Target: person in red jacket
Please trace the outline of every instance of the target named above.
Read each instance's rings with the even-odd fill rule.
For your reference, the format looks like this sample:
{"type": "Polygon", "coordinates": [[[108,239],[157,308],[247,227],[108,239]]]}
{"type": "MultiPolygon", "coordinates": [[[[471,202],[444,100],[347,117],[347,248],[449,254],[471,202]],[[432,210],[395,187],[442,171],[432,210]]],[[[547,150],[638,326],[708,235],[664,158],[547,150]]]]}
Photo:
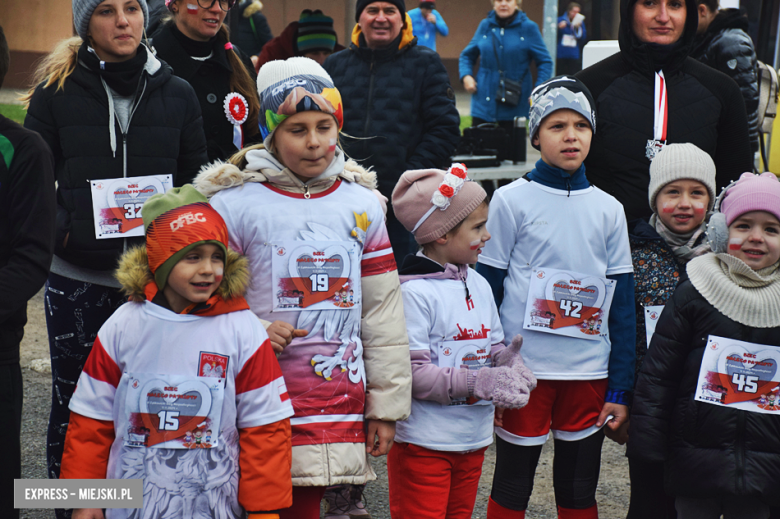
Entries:
{"type": "Polygon", "coordinates": [[[322,65],[328,56],[345,48],[337,42],[336,32],[333,28],[333,19],[323,14],[321,10],[315,10],[305,9],[301,14],[299,20],[289,24],[281,34],[264,45],[255,66],[257,72],[267,62],[275,60],[285,60],[291,57],[301,56],[310,58],[322,65]]]}

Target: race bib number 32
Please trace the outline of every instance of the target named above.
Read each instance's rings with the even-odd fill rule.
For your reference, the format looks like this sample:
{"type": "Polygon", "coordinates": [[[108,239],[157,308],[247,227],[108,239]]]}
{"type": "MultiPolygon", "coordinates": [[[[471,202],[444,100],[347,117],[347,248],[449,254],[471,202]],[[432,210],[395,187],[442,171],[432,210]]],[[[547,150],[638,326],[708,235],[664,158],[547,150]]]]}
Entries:
{"type": "Polygon", "coordinates": [[[359,244],[355,242],[288,241],[281,245],[274,246],[272,271],[275,290],[273,303],[274,311],[292,311],[305,309],[318,310],[349,310],[359,304],[361,297],[359,244]]]}
{"type": "Polygon", "coordinates": [[[129,427],[124,442],[128,447],[145,447],[179,449],[210,448],[217,446],[224,392],[225,379],[213,377],[192,377],[177,375],[131,374],[128,378],[126,409],[129,427]]]}
{"type": "Polygon", "coordinates": [[[780,414],[780,348],[735,340],[716,336],[709,336],[700,370],[695,399],[702,402],[759,413],[780,414]]]}
{"type": "Polygon", "coordinates": [[[532,269],[524,325],[524,329],[583,339],[600,340],[602,334],[606,334],[609,310],[614,292],[615,281],[599,277],[555,269],[538,268],[532,269]]]}
{"type": "Polygon", "coordinates": [[[172,175],[158,175],[152,176],[96,180],[90,181],[96,239],[103,239],[137,237],[144,236],[142,213],[143,206],[147,199],[156,194],[165,192],[172,188],[172,175]]]}

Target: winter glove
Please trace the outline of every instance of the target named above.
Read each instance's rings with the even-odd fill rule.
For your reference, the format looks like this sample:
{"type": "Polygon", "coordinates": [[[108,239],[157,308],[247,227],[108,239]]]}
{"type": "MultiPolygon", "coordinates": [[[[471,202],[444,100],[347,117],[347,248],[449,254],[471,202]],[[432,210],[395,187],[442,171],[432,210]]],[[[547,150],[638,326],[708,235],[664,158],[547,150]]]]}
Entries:
{"type": "Polygon", "coordinates": [[[521,378],[525,380],[530,392],[537,387],[537,381],[532,371],[525,366],[520,350],[523,343],[523,335],[517,334],[512,340],[511,344],[506,348],[495,355],[493,362],[495,367],[510,367],[515,370],[521,378]]]}
{"type": "Polygon", "coordinates": [[[526,381],[515,368],[505,367],[495,367],[491,368],[482,368],[475,373],[473,395],[484,400],[492,400],[495,405],[500,408],[517,409],[524,407],[528,403],[530,390],[526,381]]]}

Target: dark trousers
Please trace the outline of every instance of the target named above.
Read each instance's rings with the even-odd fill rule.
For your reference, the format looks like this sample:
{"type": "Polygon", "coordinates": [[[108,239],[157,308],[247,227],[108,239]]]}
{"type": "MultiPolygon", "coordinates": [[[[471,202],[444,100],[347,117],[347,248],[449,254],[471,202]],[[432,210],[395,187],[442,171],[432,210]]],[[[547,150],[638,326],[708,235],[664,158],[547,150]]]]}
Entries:
{"type": "Polygon", "coordinates": [[[675,519],[677,516],[674,497],[667,495],[664,489],[664,463],[651,463],[628,457],[630,482],[630,501],[627,519],[675,519]]]}
{"type": "Polygon", "coordinates": [[[0,517],[19,519],[19,510],[14,510],[13,501],[13,479],[21,479],[21,446],[20,442],[23,398],[23,384],[20,364],[17,362],[12,364],[0,365],[0,443],[3,447],[3,468],[0,472],[0,517]]]}
{"type": "MultiPolygon", "coordinates": [[[[55,479],[59,477],[66,433],[70,415],[68,405],[79,377],[101,326],[126,299],[117,289],[74,280],[50,273],[45,286],[45,310],[52,368],[52,404],[47,435],[47,462],[49,479],[55,479]]],[[[70,517],[70,512],[57,509],[56,514],[59,519],[70,517]]]]}
{"type": "MultiPolygon", "coordinates": [[[[595,496],[600,470],[601,450],[604,437],[604,431],[600,430],[594,434],[579,441],[554,440],[553,480],[556,504],[560,507],[570,509],[581,510],[596,506],[595,496]]],[[[509,443],[496,436],[496,462],[491,497],[496,503],[509,510],[526,510],[533,488],[535,471],[543,446],[521,446],[509,443]]]]}

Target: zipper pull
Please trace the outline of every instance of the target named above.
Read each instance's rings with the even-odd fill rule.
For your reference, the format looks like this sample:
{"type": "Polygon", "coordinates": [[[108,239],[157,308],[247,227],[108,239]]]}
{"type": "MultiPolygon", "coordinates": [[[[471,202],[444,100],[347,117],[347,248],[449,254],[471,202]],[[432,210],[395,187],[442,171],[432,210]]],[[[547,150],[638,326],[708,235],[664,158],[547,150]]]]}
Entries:
{"type": "Polygon", "coordinates": [[[309,191],[309,186],[306,184],[304,184],[304,198],[306,199],[310,199],[311,195],[309,191]]]}

